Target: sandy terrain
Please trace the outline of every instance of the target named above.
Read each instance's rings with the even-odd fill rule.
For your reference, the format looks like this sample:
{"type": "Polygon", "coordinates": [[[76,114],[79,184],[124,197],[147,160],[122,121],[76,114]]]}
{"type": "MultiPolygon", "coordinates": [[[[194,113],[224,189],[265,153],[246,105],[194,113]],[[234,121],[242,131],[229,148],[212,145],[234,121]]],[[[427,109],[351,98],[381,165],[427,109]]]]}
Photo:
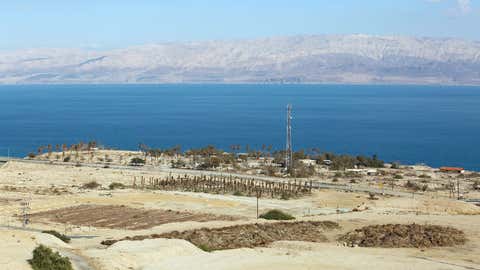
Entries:
{"type": "Polygon", "coordinates": [[[32,251],[37,245],[42,244],[52,248],[55,250],[68,249],[71,247],[53,236],[46,234],[35,232],[30,232],[15,230],[9,230],[1,227],[0,232],[0,240],[1,244],[0,253],[0,268],[3,269],[17,269],[16,270],[31,269],[26,260],[31,258],[32,251]]]}
{"type": "MultiPolygon", "coordinates": [[[[480,207],[440,196],[434,192],[412,197],[394,197],[378,196],[378,200],[370,200],[368,194],[326,190],[316,191],[310,196],[290,200],[260,199],[259,203],[260,213],[270,209],[280,209],[293,215],[300,221],[333,221],[340,223],[341,229],[324,232],[328,242],[318,243],[281,241],[262,247],[204,252],[186,240],[170,239],[158,239],[138,241],[120,241],[109,247],[101,246],[100,241],[138,235],[157,234],[201,228],[220,228],[233,225],[272,221],[256,220],[256,198],[238,196],[170,191],[136,190],[129,189],[109,190],[108,185],[116,181],[130,186],[133,176],[149,176],[149,172],[109,169],[12,162],[0,168],[0,263],[0,269],[30,269],[27,262],[35,245],[44,244],[82,261],[89,268],[82,268],[75,264],[78,269],[150,269],[314,269],[480,269],[480,207]],[[336,241],[337,236],[363,226],[388,223],[445,225],[464,231],[468,241],[462,246],[423,249],[407,248],[400,249],[345,247],[336,241]],[[203,220],[191,219],[162,222],[145,227],[99,226],[102,217],[92,214],[87,223],[77,222],[74,217],[70,221],[60,218],[31,216],[30,229],[54,229],[71,236],[95,236],[91,238],[75,238],[67,245],[52,236],[36,232],[4,227],[8,225],[20,226],[21,204],[24,200],[30,203],[29,213],[52,211],[57,214],[62,208],[95,205],[115,209],[123,205],[141,213],[164,213],[168,211],[188,212],[201,217],[212,215],[231,215],[242,219],[238,220],[203,220]],[[82,185],[91,181],[97,181],[103,187],[96,189],[83,189],[82,185]],[[354,207],[362,211],[352,212],[354,207]]],[[[123,217],[122,211],[108,213],[117,223],[123,217]]],[[[130,221],[135,222],[135,214],[129,215],[130,221]]]]}

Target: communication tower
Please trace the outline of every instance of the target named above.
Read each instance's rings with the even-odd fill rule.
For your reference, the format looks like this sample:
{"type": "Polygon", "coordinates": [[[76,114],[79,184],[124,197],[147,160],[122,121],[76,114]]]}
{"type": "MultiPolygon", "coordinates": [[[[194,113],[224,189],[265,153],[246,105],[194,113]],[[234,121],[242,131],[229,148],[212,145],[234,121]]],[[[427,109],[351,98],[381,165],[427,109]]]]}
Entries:
{"type": "Polygon", "coordinates": [[[292,120],[292,105],[288,103],[287,108],[287,112],[286,139],[286,149],[285,164],[285,168],[287,172],[287,173],[291,173],[293,169],[293,159],[292,138],[292,128],[291,124],[292,120]]]}

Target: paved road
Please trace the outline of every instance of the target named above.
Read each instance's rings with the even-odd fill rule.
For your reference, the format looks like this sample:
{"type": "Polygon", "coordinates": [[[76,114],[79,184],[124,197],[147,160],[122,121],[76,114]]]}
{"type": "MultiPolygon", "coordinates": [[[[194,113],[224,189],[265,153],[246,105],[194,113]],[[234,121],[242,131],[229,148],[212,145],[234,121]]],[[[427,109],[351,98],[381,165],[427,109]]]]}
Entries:
{"type": "Polygon", "coordinates": [[[69,258],[72,264],[76,270],[95,270],[84,257],[81,256],[72,252],[72,251],[65,249],[59,249],[60,254],[69,258]]]}
{"type": "MultiPolygon", "coordinates": [[[[214,171],[180,169],[176,169],[167,167],[155,167],[150,165],[138,167],[131,166],[109,165],[110,168],[114,169],[131,170],[147,172],[157,172],[179,174],[185,174],[201,176],[205,175],[210,176],[230,176],[242,178],[254,179],[260,181],[280,183],[281,182],[294,181],[295,179],[291,178],[283,178],[263,176],[234,173],[229,173],[214,171]]],[[[382,194],[394,196],[411,197],[421,195],[421,193],[414,193],[401,191],[397,191],[386,188],[384,189],[361,186],[354,184],[349,185],[328,183],[322,182],[319,180],[313,180],[313,189],[330,189],[357,192],[364,192],[378,194],[382,194]]],[[[60,165],[64,166],[67,165],[75,165],[75,163],[69,163],[50,161],[11,158],[10,160],[20,162],[41,164],[60,165]]],[[[81,163],[81,167],[103,168],[106,164],[81,163]]],[[[303,179],[297,179],[299,181],[306,181],[303,179]]]]}

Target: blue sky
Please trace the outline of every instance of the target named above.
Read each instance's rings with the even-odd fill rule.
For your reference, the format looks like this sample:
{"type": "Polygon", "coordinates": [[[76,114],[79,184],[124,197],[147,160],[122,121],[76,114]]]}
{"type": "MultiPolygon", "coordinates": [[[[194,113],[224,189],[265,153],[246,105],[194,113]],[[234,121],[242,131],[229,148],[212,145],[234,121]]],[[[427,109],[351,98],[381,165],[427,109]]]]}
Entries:
{"type": "Polygon", "coordinates": [[[407,35],[418,36],[451,37],[480,40],[480,0],[287,0],[211,0],[207,1],[181,0],[157,1],[137,0],[79,0],[75,1],[61,0],[0,0],[0,49],[13,49],[37,47],[73,47],[106,49],[166,41],[204,40],[213,39],[236,39],[303,34],[344,34],[359,33],[379,35],[407,35]]]}

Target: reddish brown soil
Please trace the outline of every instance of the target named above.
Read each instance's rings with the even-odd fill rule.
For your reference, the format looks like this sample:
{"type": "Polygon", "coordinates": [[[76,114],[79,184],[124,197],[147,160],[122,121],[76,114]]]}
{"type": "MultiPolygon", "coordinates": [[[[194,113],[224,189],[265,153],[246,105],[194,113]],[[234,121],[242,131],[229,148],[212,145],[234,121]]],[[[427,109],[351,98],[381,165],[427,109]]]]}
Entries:
{"type": "Polygon", "coordinates": [[[31,220],[40,220],[44,219],[58,223],[66,223],[74,225],[89,226],[102,228],[123,229],[137,230],[142,229],[147,229],[156,226],[169,223],[190,221],[205,222],[215,220],[237,220],[240,218],[229,216],[223,216],[208,214],[202,214],[186,212],[181,212],[169,210],[152,210],[138,209],[124,206],[110,205],[103,206],[97,205],[82,205],[78,206],[36,213],[31,215],[31,220]]]}
{"type": "Polygon", "coordinates": [[[405,248],[440,247],[460,245],[466,243],[466,238],[463,232],[455,228],[433,225],[423,225],[413,224],[409,225],[393,224],[377,225],[364,227],[348,233],[340,237],[339,241],[343,242],[350,246],[371,247],[394,248],[405,248]]]}
{"type": "MultiPolygon", "coordinates": [[[[126,240],[139,240],[160,238],[175,239],[184,239],[207,251],[242,248],[251,248],[261,246],[266,246],[275,241],[293,241],[324,242],[328,240],[322,233],[328,230],[339,229],[340,227],[336,222],[324,221],[322,222],[283,222],[259,224],[255,224],[239,225],[221,228],[210,229],[206,228],[181,232],[176,231],[169,233],[129,237],[117,241],[126,240]]],[[[105,245],[111,245],[118,240],[106,240],[101,243],[105,245]]]]}

